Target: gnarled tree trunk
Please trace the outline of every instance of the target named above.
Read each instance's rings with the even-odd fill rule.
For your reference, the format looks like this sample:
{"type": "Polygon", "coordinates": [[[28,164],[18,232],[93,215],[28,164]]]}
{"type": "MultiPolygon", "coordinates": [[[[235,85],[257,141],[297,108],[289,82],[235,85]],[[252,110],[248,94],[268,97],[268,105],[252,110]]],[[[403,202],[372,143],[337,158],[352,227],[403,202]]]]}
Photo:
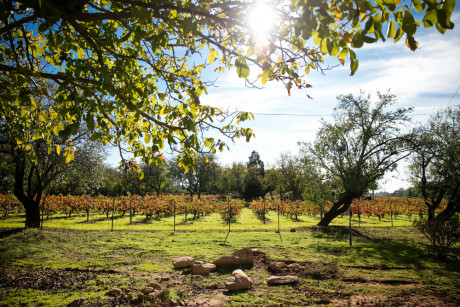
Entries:
{"type": "Polygon", "coordinates": [[[351,204],[354,198],[360,197],[350,193],[346,193],[336,202],[335,202],[330,210],[324,214],[324,216],[321,220],[317,225],[320,226],[329,226],[330,222],[335,218],[341,214],[347,211],[351,204]]]}

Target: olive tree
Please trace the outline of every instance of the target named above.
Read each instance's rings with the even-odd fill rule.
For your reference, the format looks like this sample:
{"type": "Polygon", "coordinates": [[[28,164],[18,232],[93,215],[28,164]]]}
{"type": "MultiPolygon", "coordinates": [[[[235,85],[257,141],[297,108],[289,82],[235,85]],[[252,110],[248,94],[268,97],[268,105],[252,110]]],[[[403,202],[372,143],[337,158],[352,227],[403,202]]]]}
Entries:
{"type": "Polygon", "coordinates": [[[314,144],[304,144],[305,150],[309,151],[313,159],[317,160],[324,174],[331,178],[337,178],[343,191],[339,197],[317,225],[326,227],[337,216],[347,211],[354,199],[360,197],[377,181],[382,178],[387,171],[391,171],[397,166],[397,162],[406,157],[410,154],[409,146],[405,143],[407,137],[401,131],[401,127],[409,121],[408,115],[409,109],[400,108],[392,110],[388,110],[396,101],[396,97],[389,93],[377,93],[378,100],[372,103],[370,95],[361,94],[357,97],[350,94],[338,97],[339,103],[334,110],[334,122],[327,122],[323,121],[322,126],[317,134],[314,144]]]}
{"type": "Polygon", "coordinates": [[[433,221],[435,218],[440,221],[450,219],[455,213],[460,212],[460,106],[454,106],[441,111],[431,117],[427,124],[415,129],[413,142],[414,150],[410,167],[412,180],[416,188],[424,200],[428,210],[428,221],[433,221]],[[435,217],[435,210],[437,210],[443,200],[447,201],[446,208],[435,217]]]}

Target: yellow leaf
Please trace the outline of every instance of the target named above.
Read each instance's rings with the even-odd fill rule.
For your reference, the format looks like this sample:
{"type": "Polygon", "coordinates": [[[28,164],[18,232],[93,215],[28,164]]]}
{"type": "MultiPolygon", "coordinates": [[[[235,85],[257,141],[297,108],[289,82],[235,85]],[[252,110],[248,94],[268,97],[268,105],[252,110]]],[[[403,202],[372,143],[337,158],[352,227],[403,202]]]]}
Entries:
{"type": "Polygon", "coordinates": [[[208,60],[211,65],[215,60],[216,56],[215,56],[214,52],[211,52],[208,56],[208,60]]]}
{"type": "Polygon", "coordinates": [[[66,158],[65,163],[70,163],[74,158],[74,156],[75,152],[73,151],[69,151],[71,152],[67,152],[67,154],[66,158]]]}
{"type": "Polygon", "coordinates": [[[60,152],[60,146],[58,145],[56,145],[56,152],[59,156],[60,152]]]}
{"type": "Polygon", "coordinates": [[[292,95],[291,94],[290,91],[292,87],[292,82],[288,82],[290,83],[286,84],[286,88],[288,92],[288,96],[292,95]]]}
{"type": "Polygon", "coordinates": [[[83,49],[78,49],[77,54],[79,59],[84,59],[85,54],[83,49]]]}

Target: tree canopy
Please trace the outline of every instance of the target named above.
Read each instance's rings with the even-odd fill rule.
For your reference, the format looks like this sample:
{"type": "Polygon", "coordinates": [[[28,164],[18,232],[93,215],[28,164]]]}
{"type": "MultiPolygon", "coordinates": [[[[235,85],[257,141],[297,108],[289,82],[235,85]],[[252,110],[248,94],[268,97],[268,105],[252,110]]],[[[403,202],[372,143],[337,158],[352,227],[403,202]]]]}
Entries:
{"type": "MultiPolygon", "coordinates": [[[[326,56],[336,58],[338,63],[349,62],[351,74],[355,73],[359,63],[354,50],[368,44],[391,38],[395,42],[404,37],[409,48],[416,50],[415,35],[418,27],[435,27],[442,33],[454,27],[450,17],[455,7],[455,0],[428,0],[326,1],[313,0],[269,1],[275,12],[276,27],[267,35],[265,44],[260,44],[250,28],[248,18],[254,6],[252,1],[214,0],[137,1],[133,0],[24,0],[20,1],[3,1],[0,11],[0,114],[2,122],[15,122],[10,137],[20,149],[33,152],[32,140],[45,138],[49,143],[55,134],[66,140],[77,134],[80,126],[85,125],[90,132],[92,139],[115,145],[132,152],[146,163],[161,162],[165,146],[179,153],[179,164],[185,168],[192,166],[198,152],[224,150],[226,140],[242,137],[248,140],[254,135],[252,130],[238,125],[254,116],[250,113],[228,114],[217,108],[201,104],[200,98],[212,84],[202,76],[208,66],[218,73],[235,68],[240,78],[248,78],[252,69],[262,84],[274,80],[284,83],[288,92],[293,88],[309,88],[304,77],[312,70],[322,70],[326,56]],[[207,133],[211,128],[220,131],[219,138],[212,137],[207,133]],[[36,97],[46,97],[54,104],[46,104],[36,97]],[[53,91],[42,85],[47,82],[53,83],[53,91]]],[[[134,167],[134,163],[123,159],[125,168],[134,167]]],[[[69,160],[73,157],[71,150],[63,152],[69,160]]]]}
{"type": "Polygon", "coordinates": [[[416,128],[414,132],[414,141],[413,139],[414,151],[410,167],[412,180],[416,188],[423,198],[428,209],[428,220],[435,220],[435,211],[440,205],[443,200],[447,200],[447,206],[436,218],[438,221],[447,220],[460,210],[460,125],[460,107],[456,106],[443,110],[432,116],[426,125],[416,128]]]}
{"type": "Polygon", "coordinates": [[[373,104],[370,95],[366,96],[362,93],[358,98],[351,95],[338,96],[339,104],[334,110],[334,123],[323,122],[322,127],[317,134],[315,144],[304,144],[304,151],[320,165],[324,176],[331,179],[338,179],[344,192],[340,196],[333,206],[324,216],[318,225],[327,226],[334,218],[348,209],[354,199],[360,197],[389,171],[393,170],[397,166],[397,162],[406,157],[410,154],[410,147],[404,141],[408,138],[400,130],[409,119],[407,115],[411,109],[399,108],[395,110],[388,109],[396,102],[396,97],[388,93],[378,93],[378,100],[373,104]]]}

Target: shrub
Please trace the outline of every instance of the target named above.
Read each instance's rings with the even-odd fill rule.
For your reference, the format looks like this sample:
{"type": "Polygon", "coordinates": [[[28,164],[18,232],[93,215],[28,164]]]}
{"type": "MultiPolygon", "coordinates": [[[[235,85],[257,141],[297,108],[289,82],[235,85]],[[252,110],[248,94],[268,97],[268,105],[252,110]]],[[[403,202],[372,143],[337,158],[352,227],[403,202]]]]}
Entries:
{"type": "Polygon", "coordinates": [[[423,219],[414,222],[414,226],[430,241],[431,245],[430,251],[439,257],[444,257],[452,246],[458,242],[460,242],[460,222],[459,217],[456,215],[451,218],[447,220],[436,220],[430,221],[423,219]]]}

